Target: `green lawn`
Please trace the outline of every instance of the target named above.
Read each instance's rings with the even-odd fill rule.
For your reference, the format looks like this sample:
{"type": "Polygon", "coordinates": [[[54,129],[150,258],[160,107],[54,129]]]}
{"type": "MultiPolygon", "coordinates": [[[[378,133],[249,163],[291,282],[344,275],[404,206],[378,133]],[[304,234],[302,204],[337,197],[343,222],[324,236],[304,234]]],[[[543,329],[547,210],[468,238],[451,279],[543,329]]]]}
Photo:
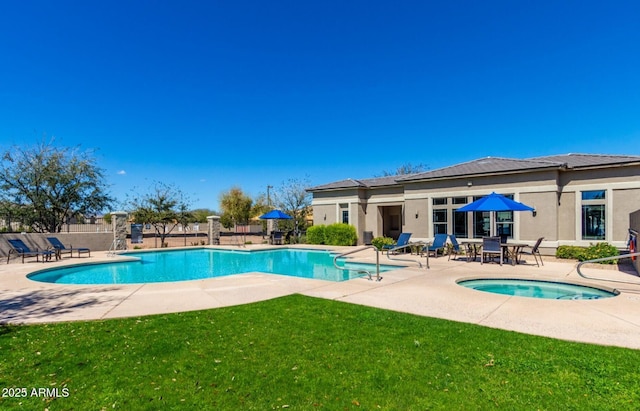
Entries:
{"type": "Polygon", "coordinates": [[[259,303],[204,311],[115,320],[26,326],[0,326],[0,385],[4,398],[0,398],[0,409],[98,410],[269,409],[459,410],[463,409],[542,410],[640,409],[640,351],[562,341],[326,300],[295,295],[259,303]],[[57,389],[58,399],[38,394],[38,388],[57,389]],[[12,395],[26,387],[27,396],[19,399],[12,395]]]}

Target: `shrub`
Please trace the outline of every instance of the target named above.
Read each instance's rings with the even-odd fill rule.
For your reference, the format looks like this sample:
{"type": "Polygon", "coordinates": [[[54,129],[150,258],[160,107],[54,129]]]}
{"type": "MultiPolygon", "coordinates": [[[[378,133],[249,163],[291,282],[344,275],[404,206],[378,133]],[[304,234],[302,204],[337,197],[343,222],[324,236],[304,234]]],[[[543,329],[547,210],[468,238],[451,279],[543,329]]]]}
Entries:
{"type": "Polygon", "coordinates": [[[378,250],[382,250],[383,245],[390,245],[394,244],[394,240],[392,238],[388,237],[377,237],[372,240],[372,245],[376,247],[378,250]]]}
{"type": "MultiPolygon", "coordinates": [[[[355,245],[357,241],[357,235],[355,227],[348,224],[342,223],[337,223],[326,226],[325,233],[325,244],[329,245],[344,246],[348,246],[355,245]]],[[[308,231],[307,234],[308,237],[308,231]]]]}
{"type": "Polygon", "coordinates": [[[298,236],[291,236],[290,240],[290,244],[303,244],[307,243],[306,236],[305,234],[298,236]]]}
{"type": "MultiPolygon", "coordinates": [[[[593,244],[586,249],[584,253],[580,256],[579,260],[583,261],[616,256],[619,255],[618,249],[614,246],[605,242],[593,244]]],[[[617,260],[613,260],[603,261],[598,263],[605,264],[616,264],[617,260]]]]}
{"type": "Polygon", "coordinates": [[[586,249],[585,247],[573,246],[564,245],[558,247],[556,251],[556,257],[562,259],[574,259],[578,260],[584,253],[586,249]]]}
{"type": "MultiPolygon", "coordinates": [[[[593,244],[588,247],[570,246],[559,246],[556,252],[556,257],[564,259],[575,259],[581,261],[585,261],[595,259],[617,256],[619,253],[618,249],[614,246],[605,242],[593,244]]],[[[599,262],[602,264],[616,264],[617,260],[609,260],[607,261],[599,262]]]]}
{"type": "Polygon", "coordinates": [[[326,226],[322,225],[313,225],[315,226],[307,227],[306,240],[308,244],[325,244],[325,230],[326,226]]]}

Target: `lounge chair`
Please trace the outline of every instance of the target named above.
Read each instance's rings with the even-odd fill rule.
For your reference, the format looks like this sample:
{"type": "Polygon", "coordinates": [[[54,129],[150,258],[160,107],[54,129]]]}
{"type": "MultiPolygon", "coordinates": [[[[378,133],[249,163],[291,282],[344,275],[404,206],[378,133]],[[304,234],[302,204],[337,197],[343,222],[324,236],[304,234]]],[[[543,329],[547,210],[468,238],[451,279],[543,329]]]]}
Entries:
{"type": "Polygon", "coordinates": [[[405,247],[409,244],[409,240],[412,234],[413,233],[401,233],[399,236],[397,241],[393,244],[391,244],[383,245],[382,250],[387,250],[387,254],[390,250],[392,252],[396,250],[401,249],[405,247]]]}
{"type": "Polygon", "coordinates": [[[451,243],[449,247],[448,248],[448,260],[450,260],[452,254],[456,254],[455,255],[454,259],[457,259],[457,256],[461,253],[461,249],[460,244],[459,244],[455,235],[449,235],[449,240],[451,243]]]}
{"type": "Polygon", "coordinates": [[[90,248],[74,248],[71,244],[68,249],[64,245],[57,237],[47,237],[47,239],[56,251],[59,258],[64,254],[69,254],[73,258],[73,252],[77,250],[78,258],[84,253],[90,257],[90,248]]]}
{"type": "Polygon", "coordinates": [[[8,254],[7,260],[7,264],[9,263],[12,253],[22,257],[22,262],[23,264],[26,258],[31,257],[35,257],[38,262],[41,255],[43,264],[47,260],[51,260],[51,257],[55,256],[56,252],[53,250],[31,250],[22,240],[18,239],[7,239],[12,248],[8,254]]]}
{"type": "Polygon", "coordinates": [[[533,256],[535,260],[538,267],[540,266],[540,264],[544,265],[542,259],[539,249],[541,243],[544,239],[544,237],[540,237],[533,246],[530,251],[524,251],[524,248],[520,250],[520,259],[519,257],[520,261],[522,257],[522,254],[531,255],[533,256]],[[538,262],[538,257],[540,260],[540,262],[538,262]]]}
{"type": "Polygon", "coordinates": [[[430,253],[434,253],[434,258],[438,256],[439,249],[443,255],[445,250],[448,237],[448,234],[436,234],[432,243],[423,247],[423,252],[430,253]]]}
{"type": "Polygon", "coordinates": [[[481,265],[485,260],[486,256],[492,257],[499,256],[499,262],[502,266],[504,258],[503,250],[500,237],[483,237],[483,243],[481,253],[481,265]]]}

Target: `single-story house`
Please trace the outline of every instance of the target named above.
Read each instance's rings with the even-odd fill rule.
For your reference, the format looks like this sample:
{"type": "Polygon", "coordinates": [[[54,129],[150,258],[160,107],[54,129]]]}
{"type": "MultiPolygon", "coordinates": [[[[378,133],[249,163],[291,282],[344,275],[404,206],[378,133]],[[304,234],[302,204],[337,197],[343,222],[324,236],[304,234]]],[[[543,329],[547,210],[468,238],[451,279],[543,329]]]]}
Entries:
{"type": "Polygon", "coordinates": [[[550,254],[560,245],[588,246],[592,243],[605,241],[623,249],[627,245],[630,214],[640,208],[640,156],[589,154],[565,154],[523,159],[488,157],[420,173],[362,179],[347,179],[313,187],[308,189],[312,196],[314,224],[349,223],[357,229],[360,244],[368,243],[372,237],[383,236],[397,238],[401,232],[412,232],[411,239],[429,241],[438,233],[454,234],[458,239],[472,239],[492,235],[503,234],[518,242],[533,244],[539,237],[545,237],[541,248],[550,254]],[[495,192],[533,207],[535,211],[517,212],[455,212],[461,207],[491,193],[495,192]]]}

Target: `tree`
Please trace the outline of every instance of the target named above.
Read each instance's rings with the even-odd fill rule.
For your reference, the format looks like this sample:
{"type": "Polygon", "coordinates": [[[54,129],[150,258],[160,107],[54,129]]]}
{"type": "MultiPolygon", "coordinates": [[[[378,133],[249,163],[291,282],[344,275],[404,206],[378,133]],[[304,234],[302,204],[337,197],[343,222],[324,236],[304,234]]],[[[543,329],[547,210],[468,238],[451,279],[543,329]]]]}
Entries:
{"type": "Polygon", "coordinates": [[[424,172],[430,168],[423,164],[413,165],[410,163],[406,163],[397,168],[395,171],[383,171],[381,176],[387,176],[404,175],[417,173],[424,172]]]}
{"type": "Polygon", "coordinates": [[[253,202],[251,198],[245,195],[239,187],[233,187],[227,192],[222,193],[220,199],[220,203],[223,213],[221,217],[221,222],[225,228],[230,228],[238,224],[246,225],[251,217],[253,202]]]}
{"type": "Polygon", "coordinates": [[[188,211],[188,204],[182,191],[172,185],[159,182],[155,182],[149,193],[146,194],[141,197],[135,197],[129,201],[131,210],[130,213],[135,223],[146,224],[153,226],[155,231],[161,242],[161,247],[165,247],[165,240],[179,224],[186,226],[189,222],[193,222],[193,214],[188,211]]]}
{"type": "Polygon", "coordinates": [[[194,209],[196,210],[192,210],[192,213],[196,222],[202,223],[206,223],[208,221],[207,217],[221,214],[217,212],[209,209],[194,209]]]}
{"type": "MultiPolygon", "coordinates": [[[[252,218],[258,217],[270,211],[273,209],[269,206],[266,194],[260,193],[254,200],[251,213],[252,218]]],[[[263,232],[267,232],[267,220],[260,220],[262,227],[263,232]]]]}
{"type": "Polygon", "coordinates": [[[91,152],[82,152],[77,148],[54,147],[53,140],[30,147],[15,146],[2,154],[0,174],[0,200],[13,220],[18,221],[38,233],[56,233],[61,231],[68,217],[82,217],[100,212],[111,205],[114,200],[106,194],[106,187],[103,170],[97,166],[91,152]]]}
{"type": "Polygon", "coordinates": [[[282,184],[276,193],[276,203],[278,207],[291,216],[293,220],[284,220],[278,224],[284,227],[290,225],[296,235],[298,235],[301,229],[306,229],[306,218],[311,209],[311,194],[305,190],[310,186],[308,179],[298,180],[300,179],[291,179],[282,184]]]}

